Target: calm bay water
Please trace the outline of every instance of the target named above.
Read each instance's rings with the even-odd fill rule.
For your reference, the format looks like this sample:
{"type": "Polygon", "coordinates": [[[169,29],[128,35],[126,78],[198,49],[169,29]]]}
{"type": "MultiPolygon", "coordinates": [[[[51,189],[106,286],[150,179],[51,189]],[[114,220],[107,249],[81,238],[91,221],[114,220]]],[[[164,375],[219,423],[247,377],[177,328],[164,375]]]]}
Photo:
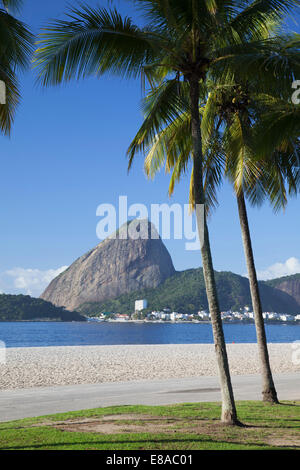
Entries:
{"type": "MultiPolygon", "coordinates": [[[[213,343],[211,324],[202,324],[140,323],[107,323],[85,322],[81,323],[75,322],[66,323],[54,322],[0,322],[0,341],[4,341],[7,347],[31,347],[54,346],[99,345],[138,344],[179,344],[202,343],[213,343]]],[[[224,324],[225,339],[227,343],[251,343],[256,342],[255,328],[254,324],[224,324]]],[[[268,343],[292,342],[300,339],[300,325],[290,325],[286,324],[276,325],[266,325],[268,343]]]]}

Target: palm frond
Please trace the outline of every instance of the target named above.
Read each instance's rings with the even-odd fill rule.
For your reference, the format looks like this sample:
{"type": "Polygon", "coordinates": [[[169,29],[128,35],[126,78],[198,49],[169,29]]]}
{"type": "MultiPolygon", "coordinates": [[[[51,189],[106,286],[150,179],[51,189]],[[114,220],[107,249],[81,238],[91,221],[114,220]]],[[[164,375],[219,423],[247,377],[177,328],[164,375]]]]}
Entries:
{"type": "Polygon", "coordinates": [[[116,10],[96,9],[84,7],[80,9],[73,9],[68,12],[69,21],[57,21],[44,28],[40,36],[34,62],[39,71],[39,80],[44,86],[53,85],[76,78],[85,77],[89,75],[101,75],[105,73],[120,74],[125,78],[139,76],[143,67],[152,62],[159,56],[163,56],[160,41],[148,31],[144,31],[134,25],[129,17],[122,17],[116,10]]]}
{"type": "Polygon", "coordinates": [[[175,79],[165,81],[154,90],[149,93],[143,102],[143,110],[145,118],[141,127],[128,148],[127,154],[129,159],[129,169],[131,166],[135,155],[140,152],[145,153],[150,145],[151,146],[162,129],[174,120],[179,119],[182,112],[185,108],[186,104],[184,100],[184,94],[180,93],[184,84],[175,79]]]}
{"type": "Polygon", "coordinates": [[[246,7],[246,2],[244,2],[245,7],[234,16],[230,22],[230,27],[239,33],[243,38],[246,31],[251,31],[252,39],[261,38],[263,32],[269,35],[271,24],[280,21],[296,8],[300,5],[298,0],[256,0],[251,2],[250,1],[246,7]]]}
{"type": "MultiPolygon", "coordinates": [[[[0,129],[6,135],[10,134],[11,129],[15,114],[16,108],[20,100],[20,94],[18,84],[18,73],[22,71],[29,65],[31,57],[33,42],[33,36],[27,28],[25,24],[15,18],[4,9],[0,9],[0,80],[5,83],[6,93],[6,104],[0,104],[0,129]]],[[[3,2],[3,6],[6,8],[14,6],[16,7],[18,2],[3,2]]]]}
{"type": "Polygon", "coordinates": [[[277,91],[281,93],[288,92],[295,77],[300,74],[300,65],[299,48],[287,46],[294,35],[287,35],[283,37],[274,37],[248,43],[242,43],[228,46],[218,50],[218,53],[212,63],[212,73],[220,77],[224,84],[225,82],[224,77],[229,74],[234,74],[246,81],[256,81],[261,90],[277,91]]]}
{"type": "Polygon", "coordinates": [[[23,2],[23,0],[2,0],[3,5],[4,7],[7,11],[11,10],[18,11],[20,8],[23,2]]]}
{"type": "Polygon", "coordinates": [[[33,36],[25,25],[25,24],[15,18],[4,10],[0,10],[0,57],[3,63],[9,64],[15,71],[19,69],[23,70],[28,67],[31,59],[31,55],[33,51],[33,36]]]}
{"type": "Polygon", "coordinates": [[[300,106],[278,100],[274,100],[268,108],[266,108],[264,115],[263,113],[259,123],[256,127],[257,151],[260,155],[267,155],[278,149],[284,151],[290,147],[291,143],[300,137],[300,106]]]}
{"type": "Polygon", "coordinates": [[[6,89],[6,104],[0,104],[0,127],[1,131],[6,135],[10,135],[11,129],[15,114],[17,106],[20,100],[20,94],[19,90],[16,76],[13,71],[8,68],[8,66],[4,67],[2,63],[0,66],[0,79],[5,83],[6,89]]]}

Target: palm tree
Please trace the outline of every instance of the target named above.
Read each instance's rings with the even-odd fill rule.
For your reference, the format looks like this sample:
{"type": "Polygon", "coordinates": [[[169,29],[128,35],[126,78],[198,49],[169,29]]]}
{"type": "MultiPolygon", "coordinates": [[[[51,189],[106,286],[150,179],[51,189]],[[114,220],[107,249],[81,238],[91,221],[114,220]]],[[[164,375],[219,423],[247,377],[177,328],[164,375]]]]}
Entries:
{"type": "MultiPolygon", "coordinates": [[[[264,324],[262,305],[259,290],[253,252],[245,199],[243,188],[236,195],[240,224],[249,280],[256,330],[258,348],[262,375],[262,390],[263,400],[273,403],[279,403],[272,375],[267,345],[266,334],[264,324]]],[[[287,172],[289,175],[288,181],[290,185],[291,189],[297,187],[297,179],[292,171],[294,163],[287,159],[287,154],[285,154],[283,160],[283,166],[279,165],[268,175],[271,186],[265,189],[270,189],[271,194],[267,194],[274,205],[275,203],[275,209],[279,209],[279,202],[283,208],[286,204],[286,189],[284,180],[284,176],[287,172]],[[277,188],[272,187],[273,183],[277,188]]],[[[293,161],[295,161],[296,154],[292,153],[291,156],[293,161]]],[[[275,166],[276,164],[275,158],[272,159],[275,166]]]]}
{"type": "Polygon", "coordinates": [[[240,224],[249,280],[252,303],[253,307],[262,377],[262,390],[263,400],[273,403],[279,403],[271,371],[263,315],[262,305],[259,290],[245,200],[245,193],[253,204],[261,203],[264,198],[268,197],[276,210],[285,206],[287,199],[284,181],[288,180],[291,193],[297,186],[297,180],[300,176],[294,171],[296,156],[295,147],[271,153],[271,157],[259,158],[256,154],[256,139],[250,134],[254,123],[260,126],[261,110],[265,110],[266,103],[275,100],[272,96],[263,94],[260,90],[261,86],[257,81],[249,81],[241,86],[235,84],[220,91],[216,87],[211,93],[203,117],[203,127],[209,127],[209,119],[216,110],[224,127],[225,152],[227,156],[227,164],[226,173],[233,185],[236,195],[240,224]]]}
{"type": "MultiPolygon", "coordinates": [[[[290,192],[296,191],[299,186],[300,171],[295,169],[297,162],[297,150],[294,146],[289,149],[273,152],[271,157],[258,158],[255,152],[255,133],[251,128],[258,123],[263,109],[265,113],[266,101],[271,102],[277,99],[260,92],[261,84],[256,80],[240,86],[234,79],[230,85],[228,78],[225,86],[216,83],[210,84],[211,88],[208,98],[203,97],[204,106],[200,108],[202,133],[207,141],[205,152],[205,190],[208,207],[212,207],[216,202],[216,187],[220,184],[224,171],[231,182],[235,190],[238,207],[241,230],[249,278],[251,296],[252,300],[263,383],[262,392],[264,401],[278,403],[277,395],[272,376],[269,358],[260,296],[253,254],[245,200],[245,193],[253,204],[259,204],[268,196],[276,210],[285,206],[287,199],[284,181],[288,180],[290,192]],[[222,126],[222,138],[218,133],[222,126]]],[[[189,136],[191,123],[190,113],[184,108],[183,99],[181,113],[172,123],[163,128],[156,136],[145,160],[146,175],[153,177],[165,162],[167,171],[173,170],[168,193],[173,194],[175,182],[179,180],[191,158],[192,144],[189,136]]],[[[159,111],[155,105],[160,91],[154,89],[146,99],[145,109],[147,113],[145,122],[155,118],[152,113],[157,115],[156,119],[159,120],[159,111]]],[[[146,132],[142,125],[129,150],[129,153],[145,140],[149,143],[146,132]]],[[[194,204],[193,192],[190,193],[190,202],[194,204]]],[[[185,91],[181,89],[182,97],[185,91]]]]}
{"type": "Polygon", "coordinates": [[[0,104],[0,129],[4,134],[9,135],[12,125],[16,108],[20,100],[20,96],[17,77],[19,72],[24,70],[29,65],[33,42],[33,37],[25,25],[14,17],[9,13],[10,9],[17,9],[21,4],[20,0],[2,0],[2,8],[0,8],[0,79],[5,83],[6,91],[6,104],[0,104]]]}
{"type": "MultiPolygon", "coordinates": [[[[197,223],[200,236],[203,268],[211,318],[222,392],[222,421],[234,424],[238,422],[234,400],[214,275],[205,211],[200,210],[206,203],[203,185],[203,165],[202,140],[199,111],[200,86],[207,81],[210,74],[232,69],[243,69],[245,74],[251,73],[251,67],[256,64],[256,72],[263,77],[266,56],[269,52],[271,44],[261,41],[256,32],[261,28],[267,27],[270,20],[282,18],[286,13],[299,4],[299,0],[266,0],[262,2],[246,0],[242,3],[238,0],[141,0],[132,2],[138,4],[147,21],[146,26],[139,28],[127,17],[123,18],[115,9],[90,8],[86,6],[69,11],[68,19],[53,22],[46,27],[41,35],[35,61],[39,71],[39,80],[44,86],[55,85],[76,78],[111,73],[127,77],[145,76],[149,81],[162,79],[161,100],[170,103],[173,96],[173,104],[162,117],[167,121],[172,119],[172,107],[176,110],[178,81],[183,79],[188,87],[188,105],[191,117],[191,133],[194,174],[193,183],[193,194],[196,206],[197,223]],[[247,34],[253,40],[250,45],[247,40],[247,34]]],[[[151,131],[155,133],[155,122],[151,131]]],[[[132,164],[133,154],[129,160],[132,164]]]]}

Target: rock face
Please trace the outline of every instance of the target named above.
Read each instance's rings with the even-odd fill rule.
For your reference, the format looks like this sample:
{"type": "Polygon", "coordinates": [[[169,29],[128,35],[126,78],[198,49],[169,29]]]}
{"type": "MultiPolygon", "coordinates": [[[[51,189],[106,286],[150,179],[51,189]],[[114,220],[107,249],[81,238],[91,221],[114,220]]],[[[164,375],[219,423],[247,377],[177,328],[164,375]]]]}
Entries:
{"type": "Polygon", "coordinates": [[[176,273],[170,255],[159,236],[154,226],[149,221],[145,220],[135,220],[122,226],[116,233],[99,244],[93,249],[76,260],[69,268],[54,279],[52,281],[40,297],[43,299],[49,301],[58,306],[64,306],[69,310],[75,309],[85,302],[100,302],[104,300],[114,298],[122,294],[136,291],[143,288],[156,287],[167,278],[176,273]]]}
{"type": "Polygon", "coordinates": [[[291,280],[286,280],[276,285],[276,288],[288,294],[296,300],[300,308],[300,279],[289,279],[291,280]]]}

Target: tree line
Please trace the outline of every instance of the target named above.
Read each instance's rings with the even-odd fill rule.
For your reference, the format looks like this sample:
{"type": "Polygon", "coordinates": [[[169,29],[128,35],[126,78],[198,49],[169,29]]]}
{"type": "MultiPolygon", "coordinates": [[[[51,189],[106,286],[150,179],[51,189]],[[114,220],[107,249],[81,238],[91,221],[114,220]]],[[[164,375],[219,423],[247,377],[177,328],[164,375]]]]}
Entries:
{"type": "Polygon", "coordinates": [[[77,312],[74,312],[66,310],[62,307],[56,307],[50,302],[42,300],[43,299],[33,298],[28,295],[18,295],[0,294],[0,321],[16,321],[45,320],[72,321],[85,321],[86,319],[77,312]]]}

